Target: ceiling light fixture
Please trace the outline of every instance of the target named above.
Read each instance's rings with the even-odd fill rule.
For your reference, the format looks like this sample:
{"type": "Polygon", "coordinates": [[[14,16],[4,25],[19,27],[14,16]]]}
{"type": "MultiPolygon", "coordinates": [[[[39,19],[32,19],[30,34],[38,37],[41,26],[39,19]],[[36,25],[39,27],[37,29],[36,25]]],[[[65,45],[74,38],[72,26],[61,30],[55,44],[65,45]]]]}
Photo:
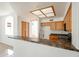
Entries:
{"type": "Polygon", "coordinates": [[[33,14],[41,18],[50,17],[56,16],[55,15],[55,14],[53,6],[49,7],[40,9],[37,10],[32,12],[33,14]]]}
{"type": "Polygon", "coordinates": [[[51,13],[52,12],[53,14],[53,10],[52,7],[47,8],[41,10],[41,11],[46,14],[47,13],[51,13]]]}

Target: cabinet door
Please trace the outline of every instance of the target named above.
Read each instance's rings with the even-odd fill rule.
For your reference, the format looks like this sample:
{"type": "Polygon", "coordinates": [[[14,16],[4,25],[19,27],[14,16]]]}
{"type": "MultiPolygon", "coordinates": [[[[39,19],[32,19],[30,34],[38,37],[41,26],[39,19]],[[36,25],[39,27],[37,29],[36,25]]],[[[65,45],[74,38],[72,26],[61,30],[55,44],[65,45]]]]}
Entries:
{"type": "Polygon", "coordinates": [[[56,24],[56,30],[64,30],[64,22],[63,21],[61,22],[56,22],[55,26],[56,24]]]}
{"type": "Polygon", "coordinates": [[[50,26],[50,23],[52,22],[44,22],[40,24],[43,26],[50,26]]]}
{"type": "Polygon", "coordinates": [[[66,14],[65,19],[64,23],[66,23],[66,31],[71,32],[72,30],[72,9],[70,4],[69,10],[68,8],[67,15],[66,14]]]}
{"type": "Polygon", "coordinates": [[[50,27],[51,30],[55,30],[55,22],[51,22],[50,27]]]}

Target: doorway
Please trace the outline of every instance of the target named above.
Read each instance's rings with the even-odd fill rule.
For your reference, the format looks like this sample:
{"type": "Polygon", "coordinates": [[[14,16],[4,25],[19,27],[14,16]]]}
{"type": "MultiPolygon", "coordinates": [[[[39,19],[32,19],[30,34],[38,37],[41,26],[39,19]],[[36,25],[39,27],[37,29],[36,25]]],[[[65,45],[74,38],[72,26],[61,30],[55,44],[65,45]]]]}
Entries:
{"type": "Polygon", "coordinates": [[[24,21],[22,21],[21,24],[21,36],[23,40],[27,40],[29,37],[29,23],[24,21]]]}

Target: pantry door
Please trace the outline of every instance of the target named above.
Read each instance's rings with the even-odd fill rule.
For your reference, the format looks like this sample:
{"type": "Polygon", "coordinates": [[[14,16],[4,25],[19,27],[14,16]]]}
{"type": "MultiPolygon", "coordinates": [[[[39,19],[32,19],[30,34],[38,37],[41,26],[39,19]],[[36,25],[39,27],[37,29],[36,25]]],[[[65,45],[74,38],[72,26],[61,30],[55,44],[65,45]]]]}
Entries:
{"type": "Polygon", "coordinates": [[[29,23],[24,21],[22,21],[21,24],[21,35],[23,40],[27,40],[29,37],[29,23]]]}

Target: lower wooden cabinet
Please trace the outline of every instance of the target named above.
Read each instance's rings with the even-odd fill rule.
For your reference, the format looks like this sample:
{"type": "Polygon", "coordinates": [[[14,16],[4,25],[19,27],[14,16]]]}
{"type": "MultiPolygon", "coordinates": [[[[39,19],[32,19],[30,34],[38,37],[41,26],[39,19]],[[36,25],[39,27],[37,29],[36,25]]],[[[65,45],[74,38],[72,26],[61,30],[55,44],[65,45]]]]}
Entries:
{"type": "Polygon", "coordinates": [[[50,41],[54,43],[57,43],[58,41],[58,36],[56,35],[50,35],[49,38],[50,41]]]}

